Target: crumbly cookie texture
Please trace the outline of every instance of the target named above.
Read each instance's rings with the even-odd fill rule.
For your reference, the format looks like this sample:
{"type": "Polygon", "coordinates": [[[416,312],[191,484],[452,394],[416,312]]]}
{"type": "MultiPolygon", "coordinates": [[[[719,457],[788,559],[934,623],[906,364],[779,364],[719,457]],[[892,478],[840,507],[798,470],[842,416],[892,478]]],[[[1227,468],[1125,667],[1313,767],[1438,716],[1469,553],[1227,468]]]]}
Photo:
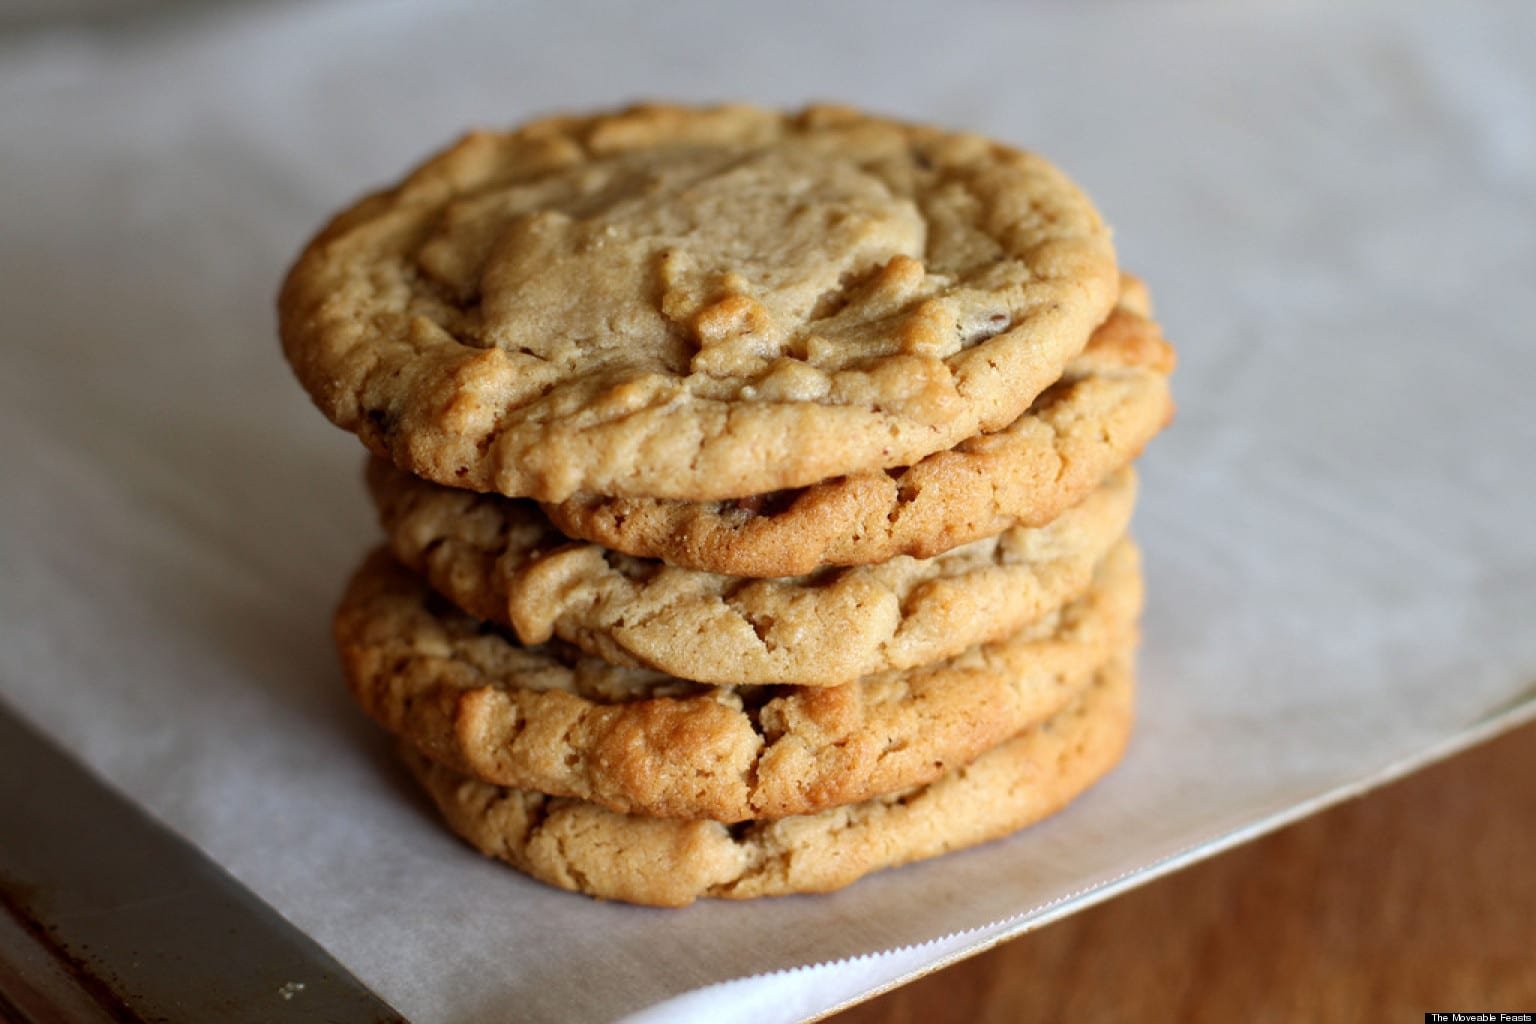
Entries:
{"type": "Polygon", "coordinates": [[[589,801],[619,812],[658,817],[736,821],[804,814],[921,784],[971,760],[1066,705],[1111,655],[1134,644],[1142,590],[1136,549],[1125,540],[1099,566],[1092,589],[1082,598],[1014,636],[928,668],[884,674],[834,688],[705,688],[641,670],[621,669],[556,647],[523,648],[456,610],[446,609],[421,580],[378,552],[357,575],[336,614],[336,635],[348,684],[361,706],[386,729],[454,771],[489,782],[589,801]]]}
{"type": "Polygon", "coordinates": [[[682,821],[621,815],[589,803],[468,780],[406,748],[401,749],[408,766],[435,801],[450,827],[478,849],[552,885],[606,899],[678,907],[702,897],[744,898],[839,889],[874,871],[932,857],[997,838],[1053,814],[1107,772],[1122,755],[1133,717],[1133,682],[1129,656],[1111,659],[1079,698],[1052,718],[926,786],[808,815],[732,827],[713,821],[682,821]]]}
{"type": "Polygon", "coordinates": [[[859,473],[787,491],[722,502],[698,502],[578,495],[544,509],[561,531],[634,556],[659,558],[671,564],[741,577],[800,576],[825,565],[870,565],[902,554],[925,558],[1014,526],[1043,526],[1077,502],[1115,470],[1131,462],[1174,414],[1168,381],[1176,357],[1151,317],[1145,286],[1126,275],[1116,310],[1093,334],[1084,352],[1068,364],[1062,378],[1039,396],[1027,412],[1001,431],[969,438],[903,469],[859,473]]]}
{"type": "Polygon", "coordinates": [[[307,247],[286,279],[279,301],[281,338],[295,372],[325,415],[404,468],[441,483],[558,503],[577,493],[713,501],[802,486],[842,474],[905,464],[1012,422],[1060,373],[1111,309],[1118,281],[1108,232],[1091,204],[1062,174],[1040,158],[985,139],[824,106],[789,115],[746,107],[644,106],[614,114],[544,119],[508,133],[474,133],[424,164],[395,188],[364,199],[334,219],[307,247]]]}
{"type": "Polygon", "coordinates": [[[593,544],[568,540],[532,502],[440,487],[376,460],[369,467],[369,480],[391,548],[399,559],[471,615],[510,626],[525,644],[539,644],[556,636],[617,665],[651,668],[680,678],[720,685],[763,684],[837,685],[869,674],[933,663],[979,643],[1002,638],[1075,597],[1087,587],[1095,564],[1125,531],[1135,504],[1134,470],[1123,468],[1079,504],[1042,528],[1015,527],[926,560],[901,555],[884,563],[776,579],[745,580],[619,555],[593,544]]]}

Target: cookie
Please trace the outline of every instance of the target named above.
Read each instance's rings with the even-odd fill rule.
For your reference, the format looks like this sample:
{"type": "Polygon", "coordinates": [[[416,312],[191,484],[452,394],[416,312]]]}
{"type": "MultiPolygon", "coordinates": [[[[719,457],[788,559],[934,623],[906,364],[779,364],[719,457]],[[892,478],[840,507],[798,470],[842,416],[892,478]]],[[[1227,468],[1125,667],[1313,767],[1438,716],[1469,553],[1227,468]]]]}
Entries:
{"type": "Polygon", "coordinates": [[[718,503],[579,495],[544,509],[561,531],[635,556],[659,558],[675,565],[742,577],[799,576],[824,565],[858,565],[883,561],[900,554],[925,558],[1016,525],[1039,526],[1049,522],[1119,468],[1129,463],[1170,419],[1174,408],[1167,381],[1175,356],[1151,318],[1143,285],[1127,275],[1116,311],[1093,334],[1084,352],[1068,364],[1061,380],[1041,394],[1025,414],[997,433],[973,437],[903,469],[859,473],[791,490],[718,503]]]}
{"type": "Polygon", "coordinates": [[[1016,527],[925,560],[899,556],[884,563],[778,579],[743,580],[616,554],[591,543],[571,541],[553,527],[534,502],[440,487],[374,459],[367,474],[390,545],[398,558],[475,617],[511,626],[524,644],[539,644],[556,636],[614,664],[655,669],[676,677],[720,685],[779,683],[834,685],[873,673],[933,663],[979,643],[999,639],[1073,598],[1087,586],[1095,564],[1125,531],[1134,508],[1134,471],[1123,469],[1079,504],[1042,528],[1016,527]]]}
{"type": "Polygon", "coordinates": [[[715,501],[803,486],[831,477],[912,462],[1014,421],[1061,372],[1111,310],[1118,281],[1109,233],[1088,199],[1047,161],[989,140],[827,107],[785,114],[747,107],[646,106],[606,115],[546,118],[511,132],[472,134],[419,167],[395,188],[367,197],[334,219],[303,251],[279,295],[280,331],[290,365],[325,415],[401,466],[440,483],[556,502],[578,493],[715,501]]]}
{"type": "Polygon", "coordinates": [[[833,688],[706,688],[640,670],[616,668],[558,646],[527,649],[441,602],[419,579],[379,551],[358,572],[336,614],[336,635],[348,683],[359,704],[385,728],[454,771],[504,785],[573,797],[618,811],[661,817],[736,821],[809,813],[930,781],[1061,709],[1110,655],[1134,642],[1142,590],[1136,551],[1128,541],[1117,545],[1095,574],[1094,586],[1084,597],[1019,634],[931,667],[878,676],[833,688]]]}
{"type": "Polygon", "coordinates": [[[1108,661],[1083,694],[1052,718],[926,786],[804,816],[730,826],[712,821],[683,821],[622,815],[588,803],[466,779],[405,747],[406,764],[438,806],[450,828],[476,848],[548,884],[602,898],[665,906],[684,906],[703,896],[736,899],[837,889],[875,871],[939,855],[1003,836],[1056,812],[1107,772],[1124,752],[1133,716],[1133,680],[1128,654],[1108,661]]]}

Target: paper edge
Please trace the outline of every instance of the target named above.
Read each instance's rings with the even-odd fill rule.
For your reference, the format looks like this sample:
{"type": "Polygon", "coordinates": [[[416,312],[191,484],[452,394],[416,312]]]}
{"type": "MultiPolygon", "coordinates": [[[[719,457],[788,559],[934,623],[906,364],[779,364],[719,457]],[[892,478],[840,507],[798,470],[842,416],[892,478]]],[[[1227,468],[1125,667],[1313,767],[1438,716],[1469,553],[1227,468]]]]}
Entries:
{"type": "Polygon", "coordinates": [[[1536,720],[1536,686],[1516,699],[1479,718],[1454,735],[1390,762],[1373,772],[1133,870],[982,925],[902,946],[733,978],[672,996],[617,1019],[622,1024],[661,1024],[665,1022],[719,1020],[721,1000],[745,1008],[732,1019],[764,1024],[801,1024],[818,1021],[1039,928],[1310,817],[1325,810],[1399,780],[1536,720]],[[805,1012],[802,1004],[793,1008],[793,1017],[772,1011],[790,1009],[775,982],[818,978],[855,964],[872,965],[959,941],[962,945],[933,959],[841,996],[840,1001],[805,1012]],[[750,994],[753,987],[762,987],[763,993],[755,998],[750,994]]]}

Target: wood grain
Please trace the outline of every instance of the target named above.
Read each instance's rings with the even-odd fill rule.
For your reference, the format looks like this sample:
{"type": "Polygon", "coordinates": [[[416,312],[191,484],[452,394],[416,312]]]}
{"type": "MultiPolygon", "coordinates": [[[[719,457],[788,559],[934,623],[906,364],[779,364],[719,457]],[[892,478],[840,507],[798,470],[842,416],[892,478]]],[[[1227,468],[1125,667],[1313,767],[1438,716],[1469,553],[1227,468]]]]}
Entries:
{"type": "Polygon", "coordinates": [[[1536,725],[1530,725],[1365,797],[958,964],[833,1018],[841,1024],[892,1024],[948,1022],[1189,1022],[1195,1024],[1388,1021],[1417,1023],[1426,1010],[1536,1011],[1536,725]]]}

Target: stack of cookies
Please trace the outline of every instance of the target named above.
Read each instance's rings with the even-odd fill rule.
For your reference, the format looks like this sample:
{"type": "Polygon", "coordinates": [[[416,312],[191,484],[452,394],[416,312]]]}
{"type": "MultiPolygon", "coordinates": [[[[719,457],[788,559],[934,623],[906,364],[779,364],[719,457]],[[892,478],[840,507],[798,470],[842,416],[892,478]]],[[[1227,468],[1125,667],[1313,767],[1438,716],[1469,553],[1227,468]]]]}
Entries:
{"type": "Polygon", "coordinates": [[[1057,810],[1113,766],[1127,739],[1142,578],[1127,531],[1137,487],[1129,463],[1169,418],[1172,353],[1151,320],[1145,288],[1118,272],[1107,230],[1086,197],[1042,159],[980,138],[824,107],[788,115],[751,108],[646,106],[613,114],[545,119],[509,133],[472,135],[330,222],[292,269],[281,296],[282,337],[291,365],[322,410],[375,453],[366,473],[386,541],[353,576],[334,621],[348,685],[365,711],[399,739],[403,758],[457,834],[542,881],[605,898],[666,905],[836,888],[874,871],[1002,836],[1057,810]]]}

